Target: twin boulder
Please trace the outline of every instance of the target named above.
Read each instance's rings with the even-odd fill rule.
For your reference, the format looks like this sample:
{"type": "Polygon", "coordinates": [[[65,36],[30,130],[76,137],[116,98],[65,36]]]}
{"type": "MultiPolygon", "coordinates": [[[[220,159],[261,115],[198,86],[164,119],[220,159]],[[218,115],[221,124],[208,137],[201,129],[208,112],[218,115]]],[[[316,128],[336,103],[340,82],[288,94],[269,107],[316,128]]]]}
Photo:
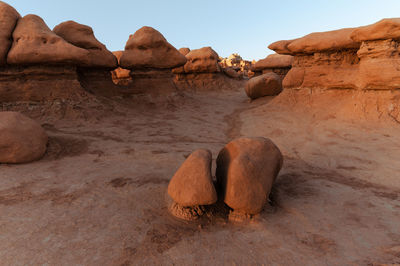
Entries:
{"type": "MultiPolygon", "coordinates": [[[[282,166],[283,160],[281,153],[272,141],[265,138],[260,137],[256,138],[241,138],[234,140],[226,145],[220,152],[217,159],[217,166],[216,175],[217,183],[220,189],[220,196],[229,207],[240,213],[249,214],[256,214],[260,212],[267,201],[272,185],[276,178],[282,166]]],[[[195,207],[201,205],[211,205],[217,202],[217,193],[215,189],[211,172],[211,163],[212,161],[211,152],[207,150],[197,150],[190,155],[175,174],[171,180],[168,187],[168,193],[175,203],[183,207],[195,207]]]]}

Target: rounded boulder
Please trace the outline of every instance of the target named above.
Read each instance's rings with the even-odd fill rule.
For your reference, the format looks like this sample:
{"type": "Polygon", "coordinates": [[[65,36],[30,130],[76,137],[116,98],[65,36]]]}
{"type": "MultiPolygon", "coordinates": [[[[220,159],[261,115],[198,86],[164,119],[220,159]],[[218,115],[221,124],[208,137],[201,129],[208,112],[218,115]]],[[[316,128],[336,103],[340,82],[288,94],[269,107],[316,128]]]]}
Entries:
{"type": "Polygon", "coordinates": [[[17,112],[0,112],[0,163],[25,163],[40,159],[45,154],[48,140],[48,137],[41,125],[35,121],[17,112]]]}
{"type": "Polygon", "coordinates": [[[186,207],[202,205],[209,205],[214,204],[217,200],[217,194],[213,183],[211,171],[212,156],[210,150],[200,149],[193,152],[185,161],[172,178],[168,186],[168,193],[173,200],[181,206],[186,207]]]}
{"type": "Polygon", "coordinates": [[[216,173],[217,181],[221,189],[223,199],[227,205],[239,213],[252,214],[256,214],[260,212],[267,201],[273,184],[283,164],[283,158],[279,149],[271,140],[261,137],[242,137],[234,140],[227,144],[220,152],[217,158],[217,166],[216,173]]]}

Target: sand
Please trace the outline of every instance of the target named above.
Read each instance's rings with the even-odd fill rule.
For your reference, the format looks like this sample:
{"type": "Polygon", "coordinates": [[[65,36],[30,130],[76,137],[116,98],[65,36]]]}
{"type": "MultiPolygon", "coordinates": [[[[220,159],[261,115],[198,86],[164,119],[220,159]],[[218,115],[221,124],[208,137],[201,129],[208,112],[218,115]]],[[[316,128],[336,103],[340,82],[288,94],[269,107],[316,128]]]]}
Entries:
{"type": "Polygon", "coordinates": [[[24,113],[39,120],[49,135],[49,147],[44,159],[33,163],[18,165],[0,165],[0,265],[7,265],[264,265],[377,265],[385,263],[400,263],[400,162],[400,126],[395,122],[377,126],[366,121],[343,121],[331,116],[321,119],[306,113],[294,112],[288,107],[275,104],[273,97],[265,97],[249,103],[243,89],[178,95],[166,102],[153,104],[96,102],[92,111],[86,105],[63,109],[64,103],[51,107],[51,116],[40,106],[33,105],[28,108],[6,106],[9,109],[23,109],[24,113]],[[193,150],[202,148],[212,150],[214,162],[219,150],[232,139],[241,136],[263,136],[272,139],[279,147],[284,155],[284,164],[272,192],[271,201],[259,215],[241,222],[230,219],[226,209],[198,220],[189,222],[176,219],[168,211],[167,185],[170,179],[185,159],[193,150]]]}

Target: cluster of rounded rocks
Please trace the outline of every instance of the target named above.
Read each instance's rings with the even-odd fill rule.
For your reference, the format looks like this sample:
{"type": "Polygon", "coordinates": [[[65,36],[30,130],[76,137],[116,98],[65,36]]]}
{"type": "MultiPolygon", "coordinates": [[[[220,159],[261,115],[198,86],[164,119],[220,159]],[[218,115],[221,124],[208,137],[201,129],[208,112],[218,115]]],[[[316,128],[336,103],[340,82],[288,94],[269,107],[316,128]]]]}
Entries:
{"type": "Polygon", "coordinates": [[[273,184],[283,164],[283,157],[278,147],[269,139],[262,137],[243,137],[234,140],[227,144],[219,153],[216,162],[216,181],[213,180],[212,170],[212,153],[208,150],[202,149],[194,151],[181,166],[172,178],[168,187],[168,194],[174,200],[170,207],[170,211],[177,217],[189,220],[196,219],[204,213],[204,206],[216,204],[219,199],[231,208],[236,214],[253,215],[260,213],[267,201],[273,184]]]}

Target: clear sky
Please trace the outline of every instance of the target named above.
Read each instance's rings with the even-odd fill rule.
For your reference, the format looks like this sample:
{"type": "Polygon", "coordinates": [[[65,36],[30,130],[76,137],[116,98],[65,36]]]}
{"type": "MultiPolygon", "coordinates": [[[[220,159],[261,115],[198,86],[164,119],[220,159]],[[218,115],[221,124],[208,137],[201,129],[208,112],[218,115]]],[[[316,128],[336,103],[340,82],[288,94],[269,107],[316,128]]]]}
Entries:
{"type": "Polygon", "coordinates": [[[41,16],[50,28],[66,20],[72,20],[92,27],[97,38],[111,50],[123,50],[128,37],[142,26],[151,26],[160,31],[175,48],[186,47],[193,49],[209,46],[213,47],[220,56],[226,57],[232,53],[237,52],[244,58],[250,60],[263,58],[268,54],[273,53],[266,47],[271,43],[278,40],[300,37],[312,32],[332,30],[347,27],[361,26],[373,23],[383,18],[394,17],[400,17],[400,0],[254,0],[250,1],[234,0],[101,0],[6,0],[6,2],[18,10],[21,15],[34,14],[41,16]]]}

